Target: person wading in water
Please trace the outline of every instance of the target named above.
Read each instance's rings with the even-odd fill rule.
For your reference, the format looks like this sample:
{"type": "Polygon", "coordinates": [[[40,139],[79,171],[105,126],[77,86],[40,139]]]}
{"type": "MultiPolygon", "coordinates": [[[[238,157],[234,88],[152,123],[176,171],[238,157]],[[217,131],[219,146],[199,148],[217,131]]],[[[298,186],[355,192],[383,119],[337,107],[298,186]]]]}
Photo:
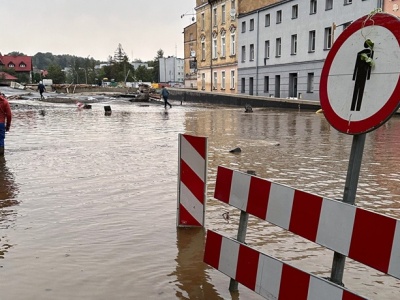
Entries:
{"type": "Polygon", "coordinates": [[[11,124],[12,115],[9,103],[4,94],[0,93],[0,156],[4,156],[4,149],[5,133],[9,131],[11,124]]]}
{"type": "Polygon", "coordinates": [[[165,109],[167,108],[167,105],[169,105],[171,109],[172,107],[172,106],[168,101],[169,93],[165,86],[163,86],[161,93],[162,98],[163,96],[165,109]]]}

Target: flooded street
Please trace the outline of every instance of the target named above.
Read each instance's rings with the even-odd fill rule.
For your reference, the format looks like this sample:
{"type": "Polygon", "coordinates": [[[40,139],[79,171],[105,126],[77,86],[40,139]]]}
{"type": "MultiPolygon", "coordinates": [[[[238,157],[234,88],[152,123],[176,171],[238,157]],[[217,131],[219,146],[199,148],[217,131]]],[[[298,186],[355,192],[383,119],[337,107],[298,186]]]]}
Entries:
{"type": "MultiPolygon", "coordinates": [[[[236,235],[239,211],[225,205],[213,198],[217,166],[221,165],[242,171],[253,170],[258,176],[330,198],[341,199],[343,192],[352,139],[330,127],[323,115],[310,111],[255,109],[253,114],[244,114],[244,108],[206,107],[171,101],[173,108],[166,113],[162,105],[137,103],[121,100],[93,104],[91,110],[78,110],[74,104],[56,104],[27,101],[33,106],[14,109],[13,125],[6,137],[6,154],[0,165],[0,300],[56,299],[263,299],[240,284],[240,292],[232,295],[228,292],[229,278],[203,263],[204,230],[176,229],[178,154],[178,133],[184,133],[208,137],[209,153],[208,197],[205,227],[232,237],[236,235]],[[104,116],[104,105],[112,105],[112,116],[104,116]],[[243,150],[239,155],[228,152],[237,146],[243,150]],[[231,216],[229,224],[221,215],[228,210],[231,216]]],[[[356,202],[358,206],[400,219],[400,116],[395,116],[387,123],[367,136],[356,202]]],[[[333,252],[250,216],[246,242],[252,247],[319,276],[329,277],[333,252]]],[[[348,259],[343,280],[349,289],[371,299],[400,299],[400,281],[348,259]]],[[[23,99],[10,103],[24,103],[23,99]]]]}

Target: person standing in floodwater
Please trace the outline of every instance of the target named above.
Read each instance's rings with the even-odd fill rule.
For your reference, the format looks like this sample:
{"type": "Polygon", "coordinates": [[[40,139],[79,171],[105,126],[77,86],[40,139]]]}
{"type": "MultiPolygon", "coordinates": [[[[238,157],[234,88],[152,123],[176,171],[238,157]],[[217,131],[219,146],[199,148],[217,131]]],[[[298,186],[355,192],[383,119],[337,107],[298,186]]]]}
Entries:
{"type": "Polygon", "coordinates": [[[172,109],[172,105],[168,102],[169,92],[166,88],[164,85],[161,92],[161,96],[163,97],[164,101],[165,110],[167,107],[168,104],[172,109]]]}
{"type": "Polygon", "coordinates": [[[4,156],[4,149],[5,133],[9,131],[10,130],[12,115],[9,103],[4,94],[0,93],[0,156],[4,156]]]}
{"type": "Polygon", "coordinates": [[[43,93],[44,91],[45,93],[46,89],[43,83],[41,82],[43,81],[40,81],[38,86],[38,90],[40,93],[41,99],[42,99],[44,98],[43,93]]]}
{"type": "Polygon", "coordinates": [[[355,84],[354,88],[352,101],[351,106],[351,111],[360,111],[362,101],[365,87],[366,81],[370,79],[371,71],[371,64],[366,61],[365,55],[372,60],[374,51],[368,47],[367,41],[364,44],[364,48],[362,51],[358,52],[352,79],[354,81],[355,79],[355,84]]]}

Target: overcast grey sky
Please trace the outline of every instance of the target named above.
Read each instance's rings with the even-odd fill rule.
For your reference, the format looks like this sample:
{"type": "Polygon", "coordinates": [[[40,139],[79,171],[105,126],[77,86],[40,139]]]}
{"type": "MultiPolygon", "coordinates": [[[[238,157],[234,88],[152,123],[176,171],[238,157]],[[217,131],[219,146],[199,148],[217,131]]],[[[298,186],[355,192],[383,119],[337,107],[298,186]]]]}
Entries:
{"type": "Polygon", "coordinates": [[[1,15],[0,20],[0,51],[3,55],[13,51],[18,51],[32,56],[39,52],[50,52],[54,54],[68,54],[83,57],[92,57],[97,60],[106,61],[109,55],[113,56],[115,51],[120,43],[130,59],[152,60],[160,49],[164,50],[164,56],[175,55],[183,59],[183,28],[191,24],[196,0],[0,0],[1,15]],[[186,12],[187,16],[180,18],[186,12]]]}

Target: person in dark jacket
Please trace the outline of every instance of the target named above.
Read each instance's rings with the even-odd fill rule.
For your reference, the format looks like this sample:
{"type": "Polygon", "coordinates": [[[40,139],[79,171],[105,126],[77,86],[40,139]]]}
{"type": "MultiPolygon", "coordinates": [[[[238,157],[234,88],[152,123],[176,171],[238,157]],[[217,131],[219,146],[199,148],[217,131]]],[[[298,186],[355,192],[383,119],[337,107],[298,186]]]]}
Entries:
{"type": "Polygon", "coordinates": [[[43,83],[42,82],[41,80],[38,86],[38,90],[40,93],[41,99],[42,99],[44,98],[43,93],[44,91],[45,93],[46,89],[43,83]]]}
{"type": "Polygon", "coordinates": [[[4,147],[5,133],[9,131],[10,130],[12,115],[9,103],[4,94],[0,93],[0,156],[4,156],[4,147]]]}
{"type": "Polygon", "coordinates": [[[163,86],[161,93],[162,98],[163,96],[165,109],[167,108],[167,105],[169,105],[171,109],[172,107],[172,106],[168,101],[169,93],[165,86],[163,86]]]}

